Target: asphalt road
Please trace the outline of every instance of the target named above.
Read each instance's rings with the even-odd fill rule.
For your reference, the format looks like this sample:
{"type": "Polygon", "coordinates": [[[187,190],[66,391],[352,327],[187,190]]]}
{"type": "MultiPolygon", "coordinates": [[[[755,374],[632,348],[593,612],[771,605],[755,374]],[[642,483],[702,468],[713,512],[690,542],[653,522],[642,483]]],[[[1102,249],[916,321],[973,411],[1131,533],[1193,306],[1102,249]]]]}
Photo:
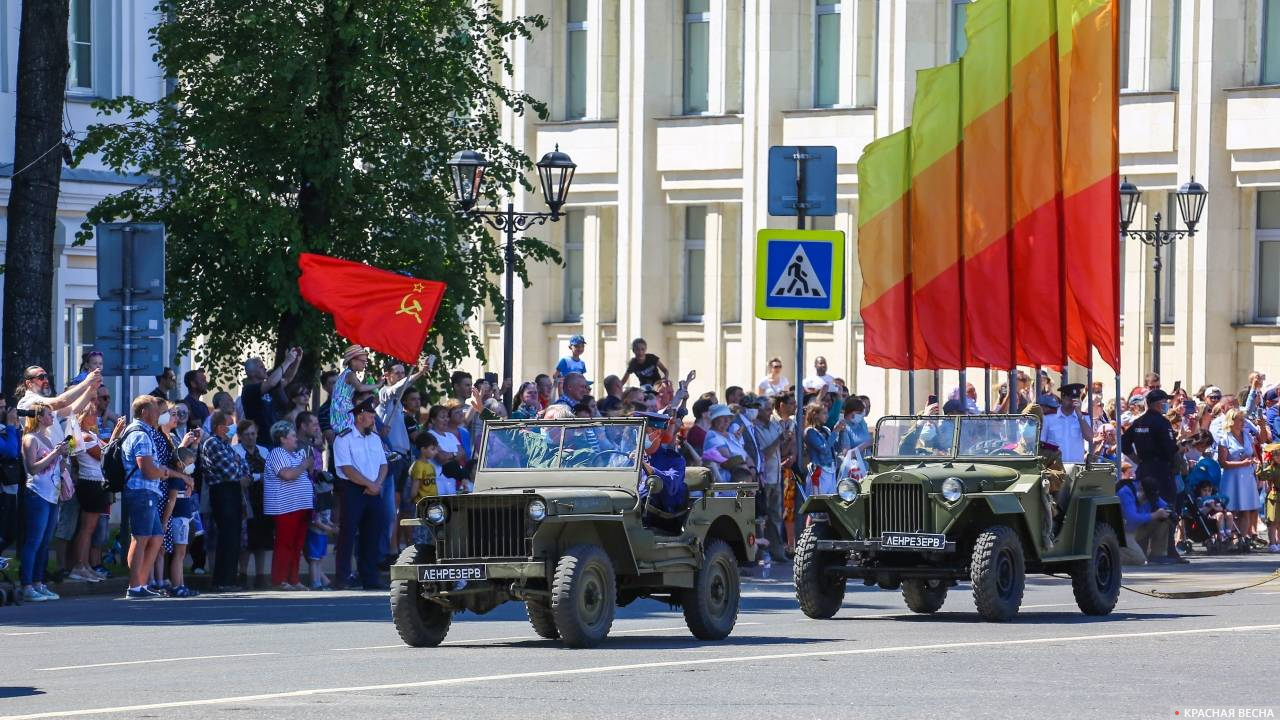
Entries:
{"type": "MultiPolygon", "coordinates": [[[[1276,717],[1280,712],[1274,669],[1280,643],[1280,582],[1218,598],[1174,601],[1123,593],[1117,612],[1100,620],[1079,614],[1066,581],[1030,577],[1022,613],[1009,625],[980,622],[966,586],[954,587],[944,609],[933,617],[907,613],[898,593],[851,587],[843,611],[830,621],[810,621],[797,610],[789,579],[747,580],[739,625],[727,642],[702,643],[689,636],[680,613],[645,600],[620,610],[612,637],[598,650],[569,650],[534,636],[519,605],[507,604],[487,616],[457,618],[444,647],[418,650],[401,646],[390,622],[386,596],[361,593],[260,593],[132,603],[102,596],[0,609],[0,718],[37,717],[224,718],[473,717],[919,718],[1196,717],[1196,710],[1231,709],[1234,717],[1276,717]]],[[[1141,589],[1216,588],[1242,584],[1276,570],[1277,555],[1204,560],[1163,572],[1129,572],[1125,583],[1141,589]]]]}

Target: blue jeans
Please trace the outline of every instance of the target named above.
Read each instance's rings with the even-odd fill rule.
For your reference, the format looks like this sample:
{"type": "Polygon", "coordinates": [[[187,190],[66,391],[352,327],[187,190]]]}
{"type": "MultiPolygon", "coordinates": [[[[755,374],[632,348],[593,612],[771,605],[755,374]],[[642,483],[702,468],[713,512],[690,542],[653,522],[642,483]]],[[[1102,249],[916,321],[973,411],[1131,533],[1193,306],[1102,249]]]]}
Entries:
{"type": "MultiPolygon", "coordinates": [[[[373,496],[364,494],[364,486],[348,481],[340,528],[340,539],[347,549],[355,545],[359,580],[364,587],[375,587],[381,584],[377,567],[380,537],[387,535],[389,519],[383,513],[385,503],[381,495],[373,496]]],[[[350,553],[340,553],[336,559],[337,573],[343,583],[350,574],[350,553]]]]}
{"type": "Polygon", "coordinates": [[[25,489],[25,536],[21,550],[20,582],[23,586],[43,583],[48,559],[48,552],[58,517],[58,504],[48,502],[33,492],[25,489]]]}
{"type": "MultiPolygon", "coordinates": [[[[404,481],[402,476],[406,475],[410,464],[407,459],[403,458],[389,464],[388,472],[383,484],[381,496],[383,501],[384,518],[387,524],[395,515],[395,504],[397,489],[403,487],[404,481]]],[[[378,547],[380,556],[384,558],[394,553],[389,526],[384,524],[384,531],[380,534],[378,547]]]]}

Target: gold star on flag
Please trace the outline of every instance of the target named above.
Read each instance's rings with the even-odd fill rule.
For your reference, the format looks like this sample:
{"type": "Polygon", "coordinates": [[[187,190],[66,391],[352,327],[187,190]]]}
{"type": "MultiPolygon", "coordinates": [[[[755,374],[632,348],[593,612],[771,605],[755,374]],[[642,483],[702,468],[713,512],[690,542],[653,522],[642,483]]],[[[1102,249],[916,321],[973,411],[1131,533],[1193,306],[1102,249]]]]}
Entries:
{"type": "Polygon", "coordinates": [[[425,289],[425,285],[420,282],[414,284],[413,288],[415,293],[422,293],[425,289]]]}

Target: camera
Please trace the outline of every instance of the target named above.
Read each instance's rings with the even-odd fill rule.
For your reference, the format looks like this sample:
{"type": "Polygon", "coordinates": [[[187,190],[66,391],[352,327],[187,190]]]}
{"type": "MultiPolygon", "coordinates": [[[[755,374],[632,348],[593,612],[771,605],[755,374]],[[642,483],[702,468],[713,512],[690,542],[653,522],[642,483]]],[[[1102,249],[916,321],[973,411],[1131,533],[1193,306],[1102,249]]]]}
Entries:
{"type": "Polygon", "coordinates": [[[37,417],[38,413],[34,410],[18,408],[16,411],[17,416],[23,418],[33,418],[37,417]]]}

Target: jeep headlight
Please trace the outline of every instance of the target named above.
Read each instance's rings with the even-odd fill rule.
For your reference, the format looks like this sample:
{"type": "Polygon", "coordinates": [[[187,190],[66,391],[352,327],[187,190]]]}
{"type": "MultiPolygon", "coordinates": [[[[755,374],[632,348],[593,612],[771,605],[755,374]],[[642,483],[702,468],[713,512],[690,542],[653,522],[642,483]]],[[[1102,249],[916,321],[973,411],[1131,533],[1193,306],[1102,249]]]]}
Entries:
{"type": "Polygon", "coordinates": [[[847,478],[840,481],[837,486],[837,493],[841,500],[845,502],[852,502],[857,499],[861,492],[860,484],[855,480],[847,478]]]}
{"type": "Polygon", "coordinates": [[[542,500],[534,499],[528,506],[528,514],[531,520],[535,522],[540,522],[547,516],[547,510],[545,504],[542,500]]]}
{"type": "Polygon", "coordinates": [[[955,477],[951,477],[944,480],[941,487],[941,494],[944,500],[948,502],[956,502],[962,497],[964,490],[964,486],[961,480],[955,477]]]}
{"type": "Polygon", "coordinates": [[[447,512],[444,506],[438,503],[434,503],[429,505],[426,511],[426,518],[429,523],[433,525],[442,525],[445,521],[447,517],[447,512]]]}

